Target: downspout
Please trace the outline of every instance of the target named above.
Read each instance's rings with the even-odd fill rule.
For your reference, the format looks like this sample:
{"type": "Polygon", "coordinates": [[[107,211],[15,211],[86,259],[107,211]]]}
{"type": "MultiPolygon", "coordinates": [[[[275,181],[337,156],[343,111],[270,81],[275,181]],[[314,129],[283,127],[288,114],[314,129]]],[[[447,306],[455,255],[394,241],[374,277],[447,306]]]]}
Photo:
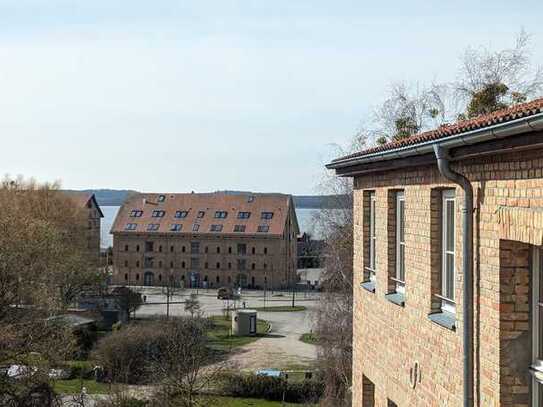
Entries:
{"type": "Polygon", "coordinates": [[[451,170],[448,154],[447,150],[436,143],[433,147],[437,162],[439,171],[444,177],[460,186],[464,192],[464,205],[462,211],[463,222],[462,239],[463,246],[462,251],[463,265],[463,330],[463,378],[464,386],[463,393],[464,407],[474,407],[474,401],[473,391],[474,387],[473,334],[473,211],[473,189],[469,180],[464,176],[451,170]]]}

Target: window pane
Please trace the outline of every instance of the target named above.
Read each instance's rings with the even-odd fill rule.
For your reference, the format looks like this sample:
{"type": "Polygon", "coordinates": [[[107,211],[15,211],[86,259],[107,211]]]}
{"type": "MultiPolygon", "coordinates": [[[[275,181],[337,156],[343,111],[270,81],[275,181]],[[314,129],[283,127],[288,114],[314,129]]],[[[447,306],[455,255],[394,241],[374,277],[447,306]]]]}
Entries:
{"type": "Polygon", "coordinates": [[[399,275],[397,276],[400,280],[405,281],[405,247],[402,243],[402,245],[400,245],[399,256],[400,254],[399,264],[399,275]]]}
{"type": "Polygon", "coordinates": [[[445,279],[444,296],[449,299],[454,300],[454,254],[446,254],[446,268],[445,279]]]}
{"type": "Polygon", "coordinates": [[[400,235],[400,241],[403,242],[405,241],[405,233],[404,228],[405,224],[404,220],[405,202],[404,200],[400,200],[399,203],[399,226],[398,224],[400,235]]]}
{"type": "Polygon", "coordinates": [[[455,248],[454,247],[454,234],[455,230],[454,221],[455,214],[454,213],[454,201],[450,200],[446,200],[446,220],[447,224],[446,226],[447,230],[446,237],[447,240],[446,245],[446,250],[449,251],[454,252],[455,248]]]}

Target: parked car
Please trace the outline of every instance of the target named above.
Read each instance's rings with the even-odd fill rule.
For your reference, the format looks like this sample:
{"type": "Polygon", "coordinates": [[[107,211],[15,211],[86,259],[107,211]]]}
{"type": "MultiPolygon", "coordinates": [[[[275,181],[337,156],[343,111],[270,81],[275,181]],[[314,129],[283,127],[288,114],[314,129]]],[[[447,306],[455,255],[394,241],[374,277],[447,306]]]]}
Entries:
{"type": "Polygon", "coordinates": [[[229,300],[238,299],[239,295],[231,288],[227,287],[222,287],[218,289],[217,294],[217,299],[229,300]]]}

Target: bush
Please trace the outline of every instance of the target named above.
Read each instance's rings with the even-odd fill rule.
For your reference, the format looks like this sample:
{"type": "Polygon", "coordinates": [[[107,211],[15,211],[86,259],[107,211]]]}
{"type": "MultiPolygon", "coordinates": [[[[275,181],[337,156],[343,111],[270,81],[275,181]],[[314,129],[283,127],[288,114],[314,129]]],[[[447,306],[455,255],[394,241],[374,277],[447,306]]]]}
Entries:
{"type": "Polygon", "coordinates": [[[284,395],[284,401],[292,403],[302,403],[318,401],[322,395],[323,383],[317,380],[306,380],[302,382],[290,382],[283,378],[263,376],[249,374],[245,375],[239,374],[226,374],[222,376],[223,390],[226,393],[237,397],[260,398],[275,401],[282,401],[284,395]]]}
{"type": "Polygon", "coordinates": [[[136,325],[131,325],[115,332],[99,341],[93,357],[105,370],[109,381],[133,384],[139,384],[148,382],[150,373],[148,367],[149,361],[156,357],[160,350],[160,345],[164,340],[164,331],[160,329],[154,324],[136,325]]]}

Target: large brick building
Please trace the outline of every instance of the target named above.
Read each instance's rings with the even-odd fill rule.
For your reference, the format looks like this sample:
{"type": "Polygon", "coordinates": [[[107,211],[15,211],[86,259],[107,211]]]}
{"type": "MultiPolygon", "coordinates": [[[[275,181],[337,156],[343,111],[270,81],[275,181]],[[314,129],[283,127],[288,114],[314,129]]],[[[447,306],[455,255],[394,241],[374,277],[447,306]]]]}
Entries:
{"type": "Polygon", "coordinates": [[[485,116],[451,125],[334,160],[328,166],[340,176],[354,177],[354,316],[353,407],[425,406],[543,406],[543,272],[541,251],[543,244],[543,98],[485,116]]]}
{"type": "Polygon", "coordinates": [[[217,192],[213,193],[161,194],[141,194],[129,197],[120,209],[112,227],[114,258],[114,283],[125,285],[164,285],[170,281],[186,287],[209,287],[236,286],[256,288],[289,288],[296,277],[296,237],[298,233],[298,224],[291,196],[279,194],[265,194],[217,192]]]}

